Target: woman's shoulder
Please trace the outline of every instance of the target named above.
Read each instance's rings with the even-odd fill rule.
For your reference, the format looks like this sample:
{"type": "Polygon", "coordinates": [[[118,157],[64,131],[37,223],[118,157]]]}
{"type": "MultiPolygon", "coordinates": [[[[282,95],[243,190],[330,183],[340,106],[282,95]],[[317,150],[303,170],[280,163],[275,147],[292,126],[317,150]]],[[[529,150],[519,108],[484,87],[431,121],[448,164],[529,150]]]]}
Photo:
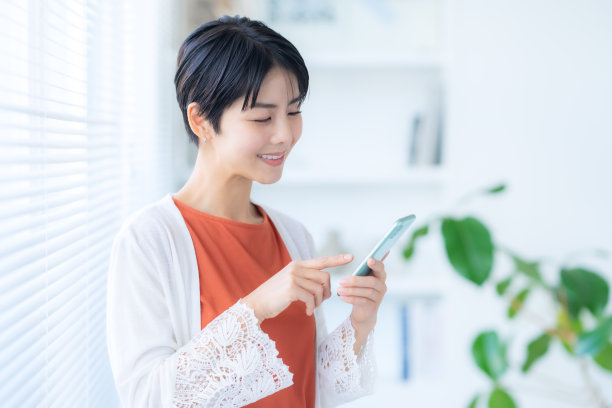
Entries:
{"type": "Polygon", "coordinates": [[[116,236],[129,236],[141,240],[146,240],[150,243],[163,241],[166,236],[175,234],[178,229],[178,220],[172,210],[170,201],[172,197],[168,194],[163,197],[129,213],[122,222],[119,230],[116,236]]]}
{"type": "Polygon", "coordinates": [[[258,205],[263,208],[270,217],[275,223],[281,223],[283,227],[287,229],[289,232],[294,233],[298,232],[301,233],[308,232],[306,228],[303,223],[296,218],[286,213],[266,204],[261,203],[253,201],[258,205]]]}

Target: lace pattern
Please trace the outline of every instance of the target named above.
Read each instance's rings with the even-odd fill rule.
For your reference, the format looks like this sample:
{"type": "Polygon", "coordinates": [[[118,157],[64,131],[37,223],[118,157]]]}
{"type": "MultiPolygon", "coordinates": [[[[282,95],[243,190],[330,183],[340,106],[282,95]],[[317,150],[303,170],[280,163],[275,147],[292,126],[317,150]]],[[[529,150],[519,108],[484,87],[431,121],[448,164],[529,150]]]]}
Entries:
{"type": "Polygon", "coordinates": [[[183,347],[178,357],[176,382],[172,405],[177,408],[206,407],[242,407],[274,393],[293,384],[293,375],[279,357],[275,342],[259,327],[253,310],[239,300],[234,305],[214,319],[202,330],[200,335],[183,347]]]}
{"type": "Polygon", "coordinates": [[[377,369],[373,352],[373,339],[375,328],[370,331],[357,356],[354,351],[355,331],[351,324],[349,316],[331,333],[320,346],[319,355],[319,364],[321,380],[322,398],[329,404],[336,404],[350,401],[373,392],[377,369]]]}

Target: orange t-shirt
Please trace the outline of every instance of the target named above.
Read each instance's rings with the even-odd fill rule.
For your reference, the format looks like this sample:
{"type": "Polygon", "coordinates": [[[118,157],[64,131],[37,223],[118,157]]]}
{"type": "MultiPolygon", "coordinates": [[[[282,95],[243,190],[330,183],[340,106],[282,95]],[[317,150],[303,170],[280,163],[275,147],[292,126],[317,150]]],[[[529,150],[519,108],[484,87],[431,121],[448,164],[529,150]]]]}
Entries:
{"type": "MultiPolygon", "coordinates": [[[[201,319],[202,328],[219,315],[286,266],[292,260],[282,239],[268,215],[260,206],[256,206],[265,219],[262,224],[254,224],[244,223],[216,216],[200,211],[181,202],[173,197],[175,203],[184,218],[194,244],[199,272],[201,319]]],[[[280,357],[293,374],[293,385],[248,405],[248,407],[314,407],[315,389],[315,361],[314,350],[316,330],[314,316],[306,316],[304,303],[295,301],[275,318],[263,320],[260,327],[276,344],[280,357]]]]}

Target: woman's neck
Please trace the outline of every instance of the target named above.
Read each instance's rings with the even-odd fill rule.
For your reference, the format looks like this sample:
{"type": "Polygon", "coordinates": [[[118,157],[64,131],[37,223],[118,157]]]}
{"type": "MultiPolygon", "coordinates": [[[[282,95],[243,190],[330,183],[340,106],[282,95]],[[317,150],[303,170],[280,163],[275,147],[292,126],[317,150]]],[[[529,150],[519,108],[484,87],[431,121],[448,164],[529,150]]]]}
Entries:
{"type": "Polygon", "coordinates": [[[263,222],[263,217],[249,199],[253,181],[241,176],[228,176],[215,171],[202,165],[201,160],[197,160],[192,173],[185,185],[173,196],[180,201],[189,206],[212,215],[244,223],[258,224],[263,222]]]}

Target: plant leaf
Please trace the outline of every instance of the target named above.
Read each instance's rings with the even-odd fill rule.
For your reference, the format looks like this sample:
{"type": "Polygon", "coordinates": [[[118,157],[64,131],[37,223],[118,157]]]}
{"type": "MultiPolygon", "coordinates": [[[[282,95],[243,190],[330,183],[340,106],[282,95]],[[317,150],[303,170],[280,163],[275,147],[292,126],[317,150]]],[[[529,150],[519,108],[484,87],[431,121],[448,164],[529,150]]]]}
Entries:
{"type": "Polygon", "coordinates": [[[570,356],[575,356],[573,343],[572,344],[567,341],[562,339],[561,342],[564,348],[570,356]]]}
{"type": "Polygon", "coordinates": [[[468,408],[476,408],[477,406],[478,401],[480,397],[480,395],[478,394],[476,395],[475,395],[468,406],[468,408]]]}
{"type": "Polygon", "coordinates": [[[544,284],[544,282],[539,271],[539,262],[530,262],[522,259],[516,255],[512,253],[512,258],[514,262],[516,268],[519,272],[532,279],[540,283],[544,284]]]}
{"type": "Polygon", "coordinates": [[[486,192],[486,193],[491,194],[493,194],[501,192],[505,190],[506,186],[505,184],[501,184],[497,186],[489,189],[486,192]]]}
{"type": "Polygon", "coordinates": [[[500,388],[495,388],[491,394],[489,400],[489,408],[516,408],[516,404],[512,398],[507,392],[500,388]]]}
{"type": "Polygon", "coordinates": [[[528,344],[528,353],[527,358],[525,362],[522,367],[522,372],[525,373],[529,370],[536,360],[540,358],[545,355],[549,348],[551,337],[546,333],[533,340],[528,344]]]}
{"type": "Polygon", "coordinates": [[[563,268],[561,272],[561,295],[566,297],[570,313],[573,317],[577,317],[582,308],[587,308],[595,317],[600,317],[607,305],[609,293],[609,285],[601,276],[594,272],[581,268],[567,269],[563,268]]]}
{"type": "Polygon", "coordinates": [[[558,329],[562,331],[557,337],[560,340],[563,347],[571,356],[575,356],[575,345],[577,336],[584,332],[584,329],[581,321],[577,318],[573,318],[565,307],[560,307],[557,316],[557,323],[558,329]]]}
{"type": "Polygon", "coordinates": [[[575,348],[575,353],[580,356],[585,355],[589,355],[593,356],[597,355],[608,342],[609,339],[612,334],[612,316],[602,320],[598,326],[598,327],[591,331],[580,334],[575,348]]]}
{"type": "Polygon", "coordinates": [[[414,231],[405,249],[404,248],[403,256],[405,260],[409,260],[413,256],[415,247],[416,241],[420,238],[427,235],[429,230],[429,226],[425,225],[414,231]]]}
{"type": "Polygon", "coordinates": [[[454,269],[462,276],[478,285],[482,285],[490,275],[493,265],[494,248],[489,231],[481,222],[472,217],[468,217],[461,220],[446,218],[442,219],[442,230],[447,256],[454,269]]]}
{"type": "Polygon", "coordinates": [[[600,366],[608,371],[612,372],[612,343],[608,342],[599,352],[594,358],[594,361],[600,366]]]}
{"type": "Polygon", "coordinates": [[[503,280],[499,282],[496,286],[496,290],[498,294],[498,295],[502,296],[506,291],[512,282],[514,275],[510,275],[510,276],[503,280]]]}
{"type": "Polygon", "coordinates": [[[525,288],[514,297],[511,302],[510,306],[508,310],[508,316],[511,320],[523,307],[526,299],[530,292],[530,288],[525,288]]]}
{"type": "Polygon", "coordinates": [[[498,380],[501,376],[508,368],[508,364],[506,356],[506,346],[500,342],[497,332],[493,331],[486,331],[479,334],[472,345],[472,353],[478,367],[482,369],[491,379],[498,380]]]}

